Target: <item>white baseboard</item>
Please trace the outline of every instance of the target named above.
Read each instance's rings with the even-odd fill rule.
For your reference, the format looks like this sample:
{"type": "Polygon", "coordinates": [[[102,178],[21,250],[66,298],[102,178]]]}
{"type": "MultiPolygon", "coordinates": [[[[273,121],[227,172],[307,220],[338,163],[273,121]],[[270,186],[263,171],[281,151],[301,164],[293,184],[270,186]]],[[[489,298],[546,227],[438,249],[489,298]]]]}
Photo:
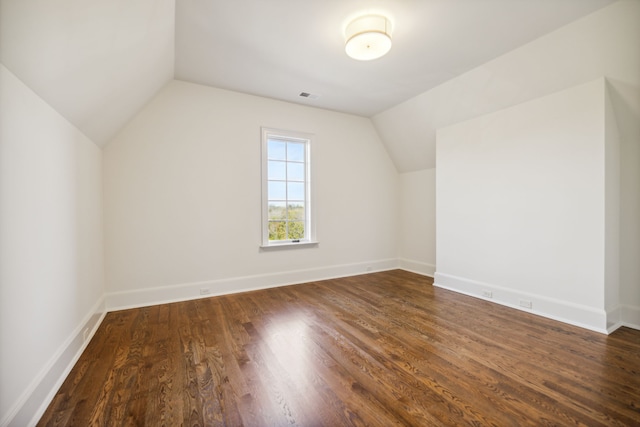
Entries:
{"type": "Polygon", "coordinates": [[[612,309],[606,310],[607,328],[606,327],[608,335],[623,325],[622,318],[622,308],[623,307],[619,306],[612,309]]]}
{"type": "Polygon", "coordinates": [[[17,401],[7,415],[0,423],[1,427],[14,427],[35,426],[84,350],[106,314],[104,297],[101,297],[88,314],[48,361],[44,367],[17,401]],[[86,329],[90,331],[85,341],[83,334],[86,329]]]}
{"type": "Polygon", "coordinates": [[[283,286],[333,278],[350,276],[398,268],[398,260],[394,258],[360,263],[346,264],[317,268],[222,279],[127,291],[106,293],[106,307],[108,311],[113,311],[189,300],[283,286]],[[201,289],[208,289],[208,293],[201,295],[201,289]]]}
{"type": "Polygon", "coordinates": [[[399,258],[399,268],[407,271],[426,276],[430,277],[434,277],[436,266],[431,264],[426,263],[419,261],[402,258],[399,258]]]}
{"type": "Polygon", "coordinates": [[[609,333],[607,322],[607,313],[602,310],[566,301],[551,298],[540,295],[522,292],[494,285],[447,274],[436,272],[434,276],[434,286],[450,290],[534,314],[605,334],[609,333]],[[532,302],[532,308],[525,308],[519,305],[521,300],[532,302]],[[484,291],[488,291],[492,294],[491,298],[482,296],[484,291]]]}
{"type": "Polygon", "coordinates": [[[625,305],[621,305],[621,318],[622,326],[624,326],[639,330],[640,330],[640,307],[636,307],[625,305]]]}

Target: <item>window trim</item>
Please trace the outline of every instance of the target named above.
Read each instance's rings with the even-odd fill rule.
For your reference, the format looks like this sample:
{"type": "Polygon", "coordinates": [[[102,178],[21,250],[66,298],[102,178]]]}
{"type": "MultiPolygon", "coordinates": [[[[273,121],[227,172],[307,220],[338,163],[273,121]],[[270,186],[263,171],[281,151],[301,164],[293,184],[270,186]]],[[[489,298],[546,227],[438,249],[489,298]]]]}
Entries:
{"type": "Polygon", "coordinates": [[[261,188],[262,192],[261,209],[261,229],[262,235],[260,248],[264,249],[302,247],[306,247],[317,245],[315,224],[316,220],[315,215],[315,203],[313,200],[315,193],[313,183],[313,168],[312,156],[313,134],[300,132],[263,127],[261,127],[261,188]],[[291,240],[273,241],[269,241],[268,198],[268,164],[267,145],[270,138],[283,139],[281,140],[296,142],[302,142],[306,144],[305,155],[305,231],[305,238],[297,241],[291,240]]]}

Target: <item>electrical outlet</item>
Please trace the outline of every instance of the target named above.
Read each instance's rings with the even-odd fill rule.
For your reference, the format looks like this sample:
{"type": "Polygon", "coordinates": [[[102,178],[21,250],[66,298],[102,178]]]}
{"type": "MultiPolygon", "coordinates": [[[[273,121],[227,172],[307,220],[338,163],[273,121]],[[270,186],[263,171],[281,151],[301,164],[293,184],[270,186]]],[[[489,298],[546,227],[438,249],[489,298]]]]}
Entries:
{"type": "Polygon", "coordinates": [[[89,328],[85,328],[83,332],[83,342],[86,342],[89,336],[89,328]]]}
{"type": "Polygon", "coordinates": [[[488,290],[483,290],[482,292],[482,296],[486,298],[492,298],[492,291],[488,290]]]}
{"type": "Polygon", "coordinates": [[[200,295],[206,295],[210,294],[210,288],[200,288],[200,295]]]}
{"type": "Polygon", "coordinates": [[[528,300],[520,300],[519,303],[520,306],[526,308],[531,309],[532,307],[532,302],[528,300]]]}

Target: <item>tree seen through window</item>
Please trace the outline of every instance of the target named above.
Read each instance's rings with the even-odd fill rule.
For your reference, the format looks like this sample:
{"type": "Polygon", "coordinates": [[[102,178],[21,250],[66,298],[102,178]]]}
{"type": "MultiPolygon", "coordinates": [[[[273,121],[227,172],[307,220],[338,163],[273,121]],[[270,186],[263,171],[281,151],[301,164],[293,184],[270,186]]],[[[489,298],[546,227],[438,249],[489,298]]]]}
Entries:
{"type": "Polygon", "coordinates": [[[267,193],[268,237],[269,241],[305,240],[307,215],[306,209],[307,193],[307,144],[303,142],[277,138],[269,138],[267,142],[267,193]]]}

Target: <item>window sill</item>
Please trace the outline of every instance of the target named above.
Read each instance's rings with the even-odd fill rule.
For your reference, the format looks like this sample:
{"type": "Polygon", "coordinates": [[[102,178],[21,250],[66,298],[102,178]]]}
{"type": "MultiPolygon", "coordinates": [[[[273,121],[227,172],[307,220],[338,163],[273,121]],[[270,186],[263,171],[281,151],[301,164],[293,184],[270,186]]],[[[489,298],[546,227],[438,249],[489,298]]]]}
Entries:
{"type": "Polygon", "coordinates": [[[291,242],[274,244],[266,245],[260,245],[260,251],[264,250],[268,251],[275,250],[283,250],[292,249],[298,247],[306,247],[304,248],[314,247],[319,245],[319,241],[304,241],[302,242],[291,242]]]}

